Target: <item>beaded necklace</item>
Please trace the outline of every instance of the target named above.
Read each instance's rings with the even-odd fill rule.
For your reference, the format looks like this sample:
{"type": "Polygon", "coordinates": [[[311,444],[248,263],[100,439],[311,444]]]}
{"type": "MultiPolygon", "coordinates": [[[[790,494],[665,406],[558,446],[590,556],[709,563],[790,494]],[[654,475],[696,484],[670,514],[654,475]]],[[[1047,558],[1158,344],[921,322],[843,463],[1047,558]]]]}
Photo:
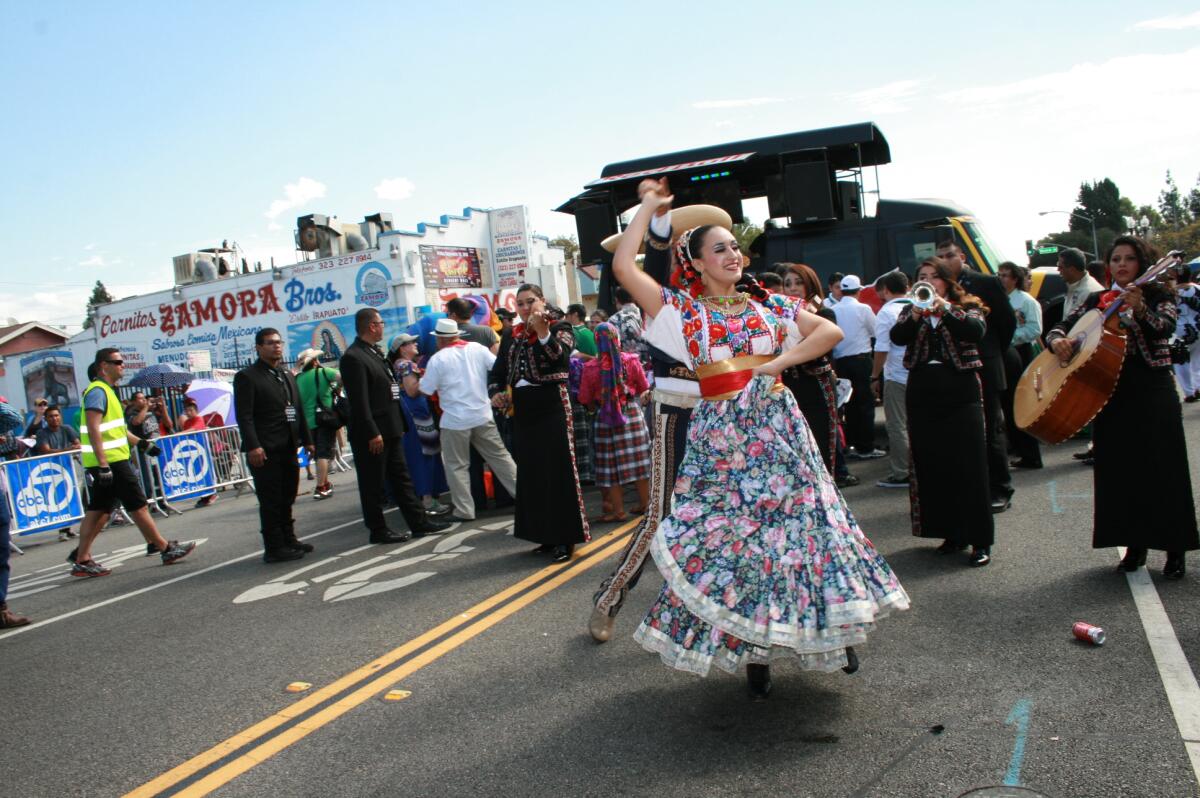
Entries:
{"type": "Polygon", "coordinates": [[[700,302],[710,309],[715,311],[729,313],[739,313],[743,311],[749,298],[749,294],[744,292],[740,292],[730,296],[710,296],[706,295],[700,297],[700,302]]]}

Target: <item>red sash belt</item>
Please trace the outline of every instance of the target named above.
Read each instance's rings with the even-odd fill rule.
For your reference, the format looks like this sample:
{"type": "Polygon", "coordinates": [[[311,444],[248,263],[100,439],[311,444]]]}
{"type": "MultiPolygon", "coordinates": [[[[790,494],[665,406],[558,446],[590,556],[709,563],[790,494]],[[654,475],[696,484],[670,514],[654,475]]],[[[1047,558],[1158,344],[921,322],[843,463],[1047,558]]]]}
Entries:
{"type": "MultiPolygon", "coordinates": [[[[772,361],[775,357],[766,355],[751,355],[734,357],[709,364],[697,365],[695,371],[698,378],[702,398],[711,401],[718,401],[732,398],[746,386],[754,376],[752,370],[756,367],[772,361]]],[[[775,385],[771,390],[783,390],[782,380],[777,376],[775,385]]]]}

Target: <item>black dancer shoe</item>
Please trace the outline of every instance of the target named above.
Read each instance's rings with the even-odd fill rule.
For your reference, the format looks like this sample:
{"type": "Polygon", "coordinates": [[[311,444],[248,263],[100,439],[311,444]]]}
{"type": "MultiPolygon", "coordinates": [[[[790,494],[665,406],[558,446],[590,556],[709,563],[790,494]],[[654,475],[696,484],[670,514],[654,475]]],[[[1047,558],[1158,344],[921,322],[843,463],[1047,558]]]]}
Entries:
{"type": "Polygon", "coordinates": [[[748,687],[752,700],[757,701],[766,700],[772,689],[769,666],[764,664],[747,664],[747,673],[748,687]]]}
{"type": "Polygon", "coordinates": [[[574,545],[559,545],[554,548],[552,559],[553,562],[565,562],[571,559],[574,553],[574,545]]]}
{"type": "Polygon", "coordinates": [[[935,550],[940,554],[951,554],[960,552],[966,549],[967,544],[947,539],[935,550]]]}
{"type": "Polygon", "coordinates": [[[848,675],[856,673],[859,669],[860,665],[859,660],[853,647],[847,646],[845,650],[847,658],[847,665],[842,668],[842,671],[848,675]]]}
{"type": "Polygon", "coordinates": [[[1147,549],[1143,548],[1129,547],[1124,557],[1121,561],[1117,568],[1117,571],[1132,572],[1145,565],[1147,556],[1147,549]]]}
{"type": "Polygon", "coordinates": [[[385,527],[384,529],[372,531],[369,537],[369,542],[375,544],[390,544],[406,542],[412,537],[408,532],[396,532],[385,527]]]}
{"type": "Polygon", "coordinates": [[[420,525],[412,529],[412,537],[419,538],[429,535],[439,534],[450,528],[452,524],[442,520],[437,520],[431,517],[427,516],[426,520],[420,525]]]}
{"type": "Polygon", "coordinates": [[[1004,512],[1011,508],[1011,497],[999,497],[992,500],[990,506],[992,514],[995,514],[1004,512]]]}
{"type": "Polygon", "coordinates": [[[1186,572],[1185,553],[1181,552],[1168,552],[1166,563],[1163,572],[1164,578],[1175,580],[1182,579],[1186,572]]]}
{"type": "Polygon", "coordinates": [[[972,551],[969,560],[970,567],[983,567],[990,563],[990,547],[972,547],[972,551]]]}
{"type": "Polygon", "coordinates": [[[531,553],[538,554],[549,553],[555,550],[555,546],[551,544],[542,544],[535,548],[531,553]]]}

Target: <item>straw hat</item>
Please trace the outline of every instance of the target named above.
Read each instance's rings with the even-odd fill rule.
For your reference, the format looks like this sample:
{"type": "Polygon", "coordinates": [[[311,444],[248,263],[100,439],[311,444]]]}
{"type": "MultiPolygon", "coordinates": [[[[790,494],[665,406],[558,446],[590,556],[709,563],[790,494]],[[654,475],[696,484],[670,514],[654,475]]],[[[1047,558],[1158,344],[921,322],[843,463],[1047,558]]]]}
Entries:
{"type": "MultiPolygon", "coordinates": [[[[700,204],[671,208],[672,242],[686,230],[705,225],[719,226],[731,231],[733,222],[728,212],[716,206],[700,204]]],[[[611,253],[615,251],[623,233],[618,233],[605,238],[601,243],[602,248],[611,253]]],[[[639,248],[639,253],[644,247],[644,241],[639,248]]]]}
{"type": "Polygon", "coordinates": [[[304,349],[297,357],[296,364],[297,370],[303,370],[311,360],[318,359],[324,355],[322,350],[314,348],[304,349]]]}

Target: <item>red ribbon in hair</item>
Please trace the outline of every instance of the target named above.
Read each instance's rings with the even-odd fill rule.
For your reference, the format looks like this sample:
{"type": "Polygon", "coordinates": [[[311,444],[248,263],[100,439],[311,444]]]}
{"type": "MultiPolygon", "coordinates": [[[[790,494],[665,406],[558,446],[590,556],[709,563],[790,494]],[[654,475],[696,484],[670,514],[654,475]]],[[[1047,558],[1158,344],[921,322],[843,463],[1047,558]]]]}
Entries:
{"type": "Polygon", "coordinates": [[[1111,290],[1102,294],[1099,301],[1098,308],[1101,310],[1106,310],[1121,294],[1121,292],[1116,290],[1111,290]]]}

